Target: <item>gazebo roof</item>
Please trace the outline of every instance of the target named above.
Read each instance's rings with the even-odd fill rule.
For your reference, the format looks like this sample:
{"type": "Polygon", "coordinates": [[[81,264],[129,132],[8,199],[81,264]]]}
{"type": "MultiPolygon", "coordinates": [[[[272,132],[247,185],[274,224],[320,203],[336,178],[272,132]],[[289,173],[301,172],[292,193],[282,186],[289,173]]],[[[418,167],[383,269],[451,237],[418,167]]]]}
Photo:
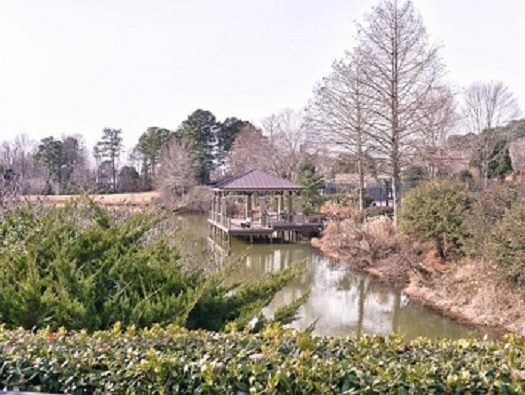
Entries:
{"type": "Polygon", "coordinates": [[[220,182],[215,186],[215,190],[230,191],[287,191],[292,190],[296,191],[304,189],[304,187],[285,179],[271,175],[259,170],[251,170],[249,172],[229,178],[220,182]]]}

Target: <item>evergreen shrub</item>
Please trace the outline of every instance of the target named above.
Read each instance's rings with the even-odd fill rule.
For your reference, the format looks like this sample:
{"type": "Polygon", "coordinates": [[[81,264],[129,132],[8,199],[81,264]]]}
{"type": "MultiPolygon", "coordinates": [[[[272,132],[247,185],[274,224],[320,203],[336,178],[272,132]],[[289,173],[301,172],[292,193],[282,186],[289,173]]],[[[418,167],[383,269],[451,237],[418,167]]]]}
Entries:
{"type": "Polygon", "coordinates": [[[407,192],[403,199],[399,214],[399,226],[401,232],[422,243],[432,245],[441,257],[447,258],[453,255],[462,253],[462,248],[468,235],[465,217],[471,205],[471,199],[464,183],[443,180],[425,183],[407,192]]]}
{"type": "Polygon", "coordinates": [[[515,202],[520,201],[520,196],[524,190],[522,184],[509,182],[511,183],[494,183],[483,189],[472,194],[472,206],[466,221],[470,237],[466,240],[465,247],[465,252],[470,255],[479,259],[484,260],[488,257],[491,235],[496,225],[515,202]]]}
{"type": "Polygon", "coordinates": [[[506,210],[501,219],[495,226],[490,235],[488,246],[488,256],[497,266],[504,277],[519,287],[525,286],[525,201],[519,200],[512,204],[511,208],[506,210]]]}
{"type": "Polygon", "coordinates": [[[39,328],[48,327],[55,329],[59,327],[91,331],[109,328],[116,322],[143,327],[158,323],[221,331],[227,324],[235,322],[242,327],[255,317],[282,287],[298,275],[293,269],[266,276],[256,282],[241,284],[225,284],[224,280],[233,266],[213,272],[206,270],[205,262],[187,262],[183,264],[176,244],[178,235],[173,232],[167,217],[153,212],[130,213],[110,212],[86,198],[61,207],[49,208],[24,207],[5,213],[0,227],[0,322],[9,327],[39,328]]]}

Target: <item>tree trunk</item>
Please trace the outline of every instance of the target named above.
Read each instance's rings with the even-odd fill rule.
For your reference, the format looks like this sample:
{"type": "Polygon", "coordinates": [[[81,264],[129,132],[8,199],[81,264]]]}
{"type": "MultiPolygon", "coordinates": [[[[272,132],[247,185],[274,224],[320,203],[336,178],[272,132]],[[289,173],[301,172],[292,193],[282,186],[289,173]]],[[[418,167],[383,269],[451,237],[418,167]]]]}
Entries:
{"type": "Polygon", "coordinates": [[[113,155],[112,162],[112,187],[113,193],[116,193],[117,188],[116,187],[116,168],[115,159],[113,155]]]}
{"type": "MultiPolygon", "coordinates": [[[[392,141],[391,141],[392,188],[394,215],[394,226],[397,227],[398,223],[398,213],[400,202],[400,163],[399,142],[400,138],[399,117],[399,107],[398,86],[399,82],[398,63],[399,59],[398,46],[398,37],[399,33],[398,26],[398,20],[397,15],[394,19],[394,34],[392,38],[392,52],[391,65],[392,69],[391,80],[391,114],[392,126],[391,134],[392,141]]],[[[397,13],[397,1],[396,3],[396,15],[397,13]]]]}
{"type": "Polygon", "coordinates": [[[359,182],[358,191],[359,207],[359,211],[360,211],[364,210],[365,206],[364,196],[365,186],[365,181],[363,161],[363,153],[362,144],[358,143],[358,166],[359,182]]]}
{"type": "MultiPolygon", "coordinates": [[[[398,165],[397,161],[393,164],[392,181],[392,196],[393,200],[394,218],[393,216],[394,222],[394,226],[397,227],[398,223],[398,215],[401,199],[401,181],[399,165],[398,165]]],[[[388,195],[387,198],[388,200],[388,195]]]]}

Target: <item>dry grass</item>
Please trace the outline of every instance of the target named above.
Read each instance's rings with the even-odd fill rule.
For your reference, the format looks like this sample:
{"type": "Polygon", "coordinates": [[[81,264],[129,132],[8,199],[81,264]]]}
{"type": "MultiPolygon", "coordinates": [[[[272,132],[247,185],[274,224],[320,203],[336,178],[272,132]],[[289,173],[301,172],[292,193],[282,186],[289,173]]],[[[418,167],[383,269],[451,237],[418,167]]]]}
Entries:
{"type": "MultiPolygon", "coordinates": [[[[90,195],[91,198],[102,205],[108,207],[146,207],[152,205],[161,197],[159,192],[154,191],[152,192],[118,194],[98,195],[90,195]]],[[[40,195],[30,195],[23,198],[32,203],[39,203],[60,206],[78,197],[78,195],[52,195],[48,196],[40,195]]]]}
{"type": "Polygon", "coordinates": [[[392,221],[386,217],[378,217],[363,224],[356,224],[353,220],[333,221],[325,228],[322,239],[313,239],[312,245],[318,248],[326,255],[354,269],[367,271],[378,276],[385,282],[400,287],[408,284],[411,269],[414,265],[415,255],[413,248],[407,241],[396,234],[392,221]]]}
{"type": "Polygon", "coordinates": [[[502,329],[506,331],[525,335],[525,304],[523,292],[510,285],[502,282],[498,277],[493,266],[466,259],[450,266],[444,274],[427,278],[418,273],[413,275],[410,284],[405,290],[408,296],[422,302],[447,315],[476,325],[502,329]]]}
{"type": "Polygon", "coordinates": [[[330,218],[342,220],[343,219],[348,219],[352,218],[356,215],[357,211],[353,206],[347,205],[343,205],[332,201],[328,201],[323,204],[319,210],[319,214],[324,214],[330,218]]]}

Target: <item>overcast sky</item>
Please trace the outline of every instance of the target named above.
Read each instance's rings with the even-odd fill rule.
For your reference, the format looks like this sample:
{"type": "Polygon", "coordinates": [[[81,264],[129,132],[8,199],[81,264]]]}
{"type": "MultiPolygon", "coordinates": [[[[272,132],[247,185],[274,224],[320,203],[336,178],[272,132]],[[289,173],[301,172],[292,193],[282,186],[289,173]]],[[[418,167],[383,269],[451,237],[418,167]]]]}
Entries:
{"type": "MultiPolygon", "coordinates": [[[[122,128],[127,147],[131,147],[148,126],[158,126],[174,129],[193,111],[199,108],[210,110],[221,120],[232,115],[258,124],[262,118],[287,107],[299,109],[307,103],[316,82],[329,73],[332,62],[354,46],[354,25],[377,1],[371,0],[30,0],[0,0],[0,141],[24,132],[37,139],[52,135],[82,133],[90,146],[98,139],[104,127],[122,128]]],[[[521,102],[525,105],[525,52],[521,46],[525,31],[525,0],[413,0],[423,17],[432,40],[444,45],[441,53],[449,72],[449,78],[458,88],[476,80],[501,79],[511,87],[521,102]]]]}

